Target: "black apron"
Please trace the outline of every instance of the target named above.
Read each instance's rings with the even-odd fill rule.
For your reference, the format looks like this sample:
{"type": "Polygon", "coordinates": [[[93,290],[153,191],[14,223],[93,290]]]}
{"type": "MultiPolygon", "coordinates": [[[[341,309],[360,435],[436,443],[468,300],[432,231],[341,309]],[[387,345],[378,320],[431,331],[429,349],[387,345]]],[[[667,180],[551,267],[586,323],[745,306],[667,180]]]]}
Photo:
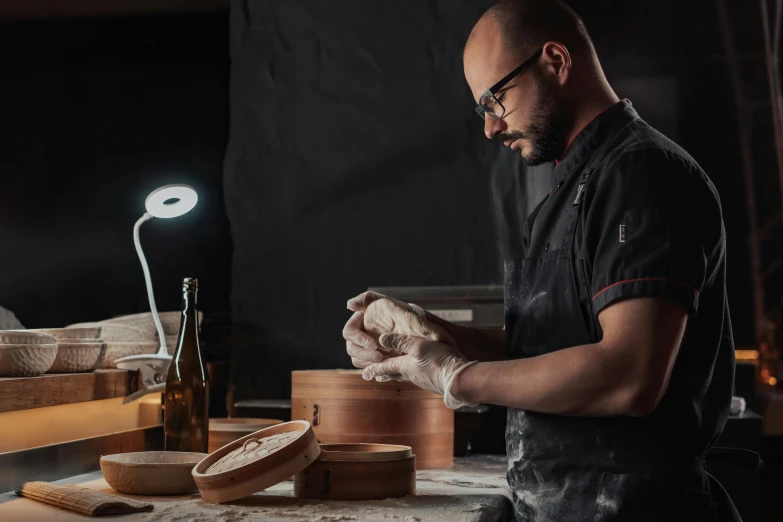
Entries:
{"type": "MultiPolygon", "coordinates": [[[[509,463],[507,478],[514,495],[516,521],[660,521],[740,520],[724,489],[705,472],[703,457],[664,447],[645,430],[641,419],[571,417],[530,412],[508,408],[506,440],[509,463]]],[[[600,326],[582,311],[591,298],[584,265],[573,254],[574,235],[579,221],[581,197],[589,181],[595,158],[580,176],[577,170],[569,175],[563,188],[571,193],[571,206],[561,213],[555,237],[560,239],[546,246],[541,256],[505,261],[505,311],[509,355],[511,359],[530,357],[569,347],[597,342],[600,326]]]]}

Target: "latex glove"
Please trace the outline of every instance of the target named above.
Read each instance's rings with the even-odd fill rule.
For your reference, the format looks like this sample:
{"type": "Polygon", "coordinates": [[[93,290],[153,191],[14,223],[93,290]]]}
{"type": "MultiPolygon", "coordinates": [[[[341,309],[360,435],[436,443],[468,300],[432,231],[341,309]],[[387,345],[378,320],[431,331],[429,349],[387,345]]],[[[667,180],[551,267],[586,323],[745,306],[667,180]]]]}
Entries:
{"type": "Polygon", "coordinates": [[[373,363],[382,361],[385,355],[380,351],[377,339],[367,333],[364,328],[364,312],[360,311],[355,311],[344,327],[343,332],[343,336],[346,341],[346,350],[352,360],[352,364],[358,368],[364,368],[373,363]]]}
{"type": "MultiPolygon", "coordinates": [[[[343,328],[343,335],[346,340],[346,351],[351,356],[353,365],[358,368],[363,368],[388,356],[397,356],[384,350],[377,342],[381,334],[391,332],[439,340],[456,345],[452,337],[440,326],[428,322],[425,311],[416,305],[407,303],[373,292],[365,292],[348,301],[348,308],[355,312],[343,328]]],[[[379,381],[390,380],[385,377],[379,377],[379,381]]]]}
{"type": "Polygon", "coordinates": [[[428,322],[425,311],[416,305],[405,303],[389,298],[384,298],[373,301],[364,311],[364,325],[365,331],[377,338],[384,333],[396,333],[445,342],[456,346],[456,342],[447,331],[438,325],[428,322]]]}
{"type": "Polygon", "coordinates": [[[366,291],[353,298],[349,299],[347,303],[347,308],[352,311],[357,312],[364,312],[370,304],[374,301],[385,298],[392,299],[385,295],[370,291],[366,291]]]}
{"type": "Polygon", "coordinates": [[[371,364],[364,369],[362,375],[365,380],[371,380],[378,377],[386,377],[391,379],[410,382],[421,388],[444,396],[444,401],[447,407],[454,409],[469,404],[454,397],[450,392],[454,379],[463,371],[478,361],[468,361],[456,346],[442,342],[392,333],[385,333],[379,338],[380,345],[387,350],[401,355],[371,364]]]}

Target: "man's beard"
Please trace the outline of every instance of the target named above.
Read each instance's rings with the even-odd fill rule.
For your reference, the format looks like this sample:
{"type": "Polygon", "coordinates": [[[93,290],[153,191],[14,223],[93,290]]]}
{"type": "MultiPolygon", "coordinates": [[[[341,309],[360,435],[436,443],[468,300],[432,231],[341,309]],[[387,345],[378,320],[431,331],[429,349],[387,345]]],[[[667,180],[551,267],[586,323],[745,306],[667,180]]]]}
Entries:
{"type": "Polygon", "coordinates": [[[531,112],[531,122],[524,132],[516,131],[511,131],[497,135],[496,140],[512,142],[518,139],[522,139],[530,143],[530,153],[521,155],[523,162],[528,166],[535,166],[555,161],[565,148],[567,121],[566,115],[567,109],[559,98],[556,90],[544,81],[540,80],[537,83],[537,97],[535,105],[531,112]]]}

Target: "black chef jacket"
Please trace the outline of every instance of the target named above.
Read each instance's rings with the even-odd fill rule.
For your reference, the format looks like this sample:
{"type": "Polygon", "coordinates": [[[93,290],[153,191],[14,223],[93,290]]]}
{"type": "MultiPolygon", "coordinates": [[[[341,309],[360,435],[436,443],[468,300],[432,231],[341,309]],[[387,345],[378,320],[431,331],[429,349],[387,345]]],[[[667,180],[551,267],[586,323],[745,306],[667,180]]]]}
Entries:
{"type": "Polygon", "coordinates": [[[603,338],[598,316],[602,309],[625,298],[658,297],[677,299],[689,312],[688,321],[667,391],[650,416],[628,420],[627,428],[650,435],[650,439],[696,456],[703,455],[720,434],[728,416],[734,377],[734,346],[726,292],[726,241],[719,196],[710,179],[689,154],[639,118],[630,101],[624,100],[606,110],[580,132],[554,170],[552,191],[527,219],[524,238],[525,257],[542,256],[567,233],[558,218],[578,204],[580,214],[573,242],[573,264],[583,318],[593,343],[603,338]],[[584,166],[595,162],[596,154],[601,158],[585,179],[584,166]]]}

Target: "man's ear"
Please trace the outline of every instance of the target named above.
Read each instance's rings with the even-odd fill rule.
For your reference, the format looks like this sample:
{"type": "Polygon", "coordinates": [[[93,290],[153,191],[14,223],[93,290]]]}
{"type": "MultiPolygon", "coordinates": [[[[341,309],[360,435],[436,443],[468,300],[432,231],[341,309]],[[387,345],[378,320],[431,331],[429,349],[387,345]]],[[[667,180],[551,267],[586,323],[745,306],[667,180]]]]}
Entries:
{"type": "Polygon", "coordinates": [[[544,44],[541,61],[544,68],[544,73],[552,77],[560,85],[564,85],[569,79],[572,63],[570,52],[565,45],[555,41],[551,41],[544,44]]]}

